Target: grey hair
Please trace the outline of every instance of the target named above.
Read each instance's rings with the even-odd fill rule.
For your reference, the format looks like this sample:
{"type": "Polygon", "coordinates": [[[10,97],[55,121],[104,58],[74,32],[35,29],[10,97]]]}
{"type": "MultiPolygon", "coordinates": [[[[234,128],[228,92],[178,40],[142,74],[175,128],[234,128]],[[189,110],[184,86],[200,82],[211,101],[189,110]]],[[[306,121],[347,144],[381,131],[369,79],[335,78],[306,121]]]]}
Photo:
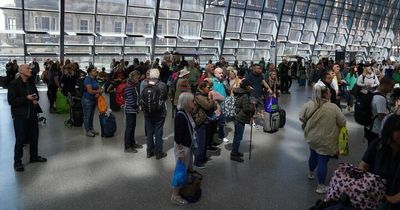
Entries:
{"type": "Polygon", "coordinates": [[[153,69],[155,68],[151,69],[150,70],[149,75],[149,79],[159,79],[160,75],[160,73],[158,69],[153,69]]]}
{"type": "Polygon", "coordinates": [[[329,91],[330,91],[328,87],[320,85],[315,85],[317,86],[314,86],[312,99],[316,105],[317,109],[318,108],[324,104],[326,102],[330,100],[323,97],[326,92],[329,91]]]}
{"type": "Polygon", "coordinates": [[[188,92],[185,92],[180,94],[178,99],[177,108],[179,110],[184,110],[188,108],[190,102],[194,100],[194,98],[193,94],[188,92]]]}

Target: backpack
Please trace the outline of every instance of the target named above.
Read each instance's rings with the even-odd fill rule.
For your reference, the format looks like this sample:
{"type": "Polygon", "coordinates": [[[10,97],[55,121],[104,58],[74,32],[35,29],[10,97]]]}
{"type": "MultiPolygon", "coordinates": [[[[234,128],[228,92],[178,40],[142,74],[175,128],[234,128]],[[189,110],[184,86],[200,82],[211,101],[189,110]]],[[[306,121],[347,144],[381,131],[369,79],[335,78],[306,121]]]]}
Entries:
{"type": "Polygon", "coordinates": [[[125,104],[125,100],[124,96],[125,88],[127,83],[125,82],[124,82],[120,84],[116,87],[116,94],[115,101],[118,106],[121,106],[125,104]]]}
{"type": "Polygon", "coordinates": [[[378,92],[369,92],[366,94],[359,94],[359,95],[355,104],[355,108],[354,117],[355,121],[359,124],[365,126],[371,125],[377,116],[372,116],[372,108],[371,104],[374,96],[376,95],[380,95],[386,99],[386,98],[382,93],[378,92]]]}
{"type": "Polygon", "coordinates": [[[75,96],[79,97],[83,97],[83,94],[85,90],[84,81],[86,77],[82,77],[84,78],[79,78],[76,83],[76,85],[75,96]]]}
{"type": "Polygon", "coordinates": [[[141,94],[140,101],[140,103],[144,112],[149,113],[151,114],[159,111],[162,107],[163,102],[161,99],[161,91],[157,84],[148,84],[143,90],[141,94]]]}

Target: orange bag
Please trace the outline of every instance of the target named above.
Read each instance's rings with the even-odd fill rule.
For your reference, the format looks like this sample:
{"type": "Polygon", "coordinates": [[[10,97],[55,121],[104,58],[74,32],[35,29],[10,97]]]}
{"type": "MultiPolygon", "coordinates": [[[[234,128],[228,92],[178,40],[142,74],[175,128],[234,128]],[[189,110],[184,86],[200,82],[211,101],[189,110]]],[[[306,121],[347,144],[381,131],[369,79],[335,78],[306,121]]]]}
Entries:
{"type": "Polygon", "coordinates": [[[100,95],[97,99],[97,108],[98,106],[99,113],[105,113],[107,110],[107,105],[105,97],[102,95],[100,95]]]}

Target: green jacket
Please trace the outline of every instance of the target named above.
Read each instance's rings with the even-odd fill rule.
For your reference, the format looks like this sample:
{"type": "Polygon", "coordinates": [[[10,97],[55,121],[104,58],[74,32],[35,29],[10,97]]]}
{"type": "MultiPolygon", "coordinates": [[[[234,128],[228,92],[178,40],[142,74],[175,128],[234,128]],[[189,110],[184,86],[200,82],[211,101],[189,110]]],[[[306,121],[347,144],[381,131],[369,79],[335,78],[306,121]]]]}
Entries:
{"type": "Polygon", "coordinates": [[[233,91],[235,98],[235,108],[236,116],[235,120],[242,123],[249,124],[251,119],[255,112],[255,108],[253,104],[251,104],[249,96],[250,91],[249,90],[245,90],[241,88],[237,88],[233,90],[233,91]]]}

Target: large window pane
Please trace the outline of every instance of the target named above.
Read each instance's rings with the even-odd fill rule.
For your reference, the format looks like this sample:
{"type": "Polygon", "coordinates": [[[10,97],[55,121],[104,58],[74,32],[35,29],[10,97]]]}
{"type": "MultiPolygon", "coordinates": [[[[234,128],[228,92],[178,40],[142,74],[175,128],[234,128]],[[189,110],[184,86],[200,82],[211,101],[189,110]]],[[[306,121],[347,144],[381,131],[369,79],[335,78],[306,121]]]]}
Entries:
{"type": "Polygon", "coordinates": [[[160,10],[159,15],[160,18],[173,19],[179,19],[179,17],[180,13],[178,11],[164,10],[160,10]]]}
{"type": "Polygon", "coordinates": [[[127,30],[127,34],[133,34],[144,35],[148,35],[148,36],[152,35],[153,27],[153,21],[152,19],[144,18],[128,18],[128,25],[131,24],[132,24],[132,30],[131,32],[127,30]]]}
{"type": "Polygon", "coordinates": [[[30,54],[41,54],[51,53],[55,54],[59,52],[59,46],[56,46],[49,45],[45,46],[27,46],[27,53],[30,54]]]}
{"type": "Polygon", "coordinates": [[[179,35],[185,37],[198,37],[200,36],[200,32],[201,24],[200,22],[195,22],[181,21],[179,35]]]}
{"type": "Polygon", "coordinates": [[[21,34],[13,34],[13,36],[8,36],[11,34],[0,34],[0,40],[2,40],[1,46],[0,49],[0,55],[11,56],[9,55],[21,54],[23,55],[24,53],[23,42],[23,35],[21,34]]]}
{"type": "Polygon", "coordinates": [[[203,30],[208,30],[223,31],[224,21],[224,20],[223,16],[219,15],[205,14],[203,28],[203,30]]]}
{"type": "Polygon", "coordinates": [[[178,25],[178,21],[172,20],[159,20],[157,30],[157,34],[160,35],[166,35],[175,36],[177,35],[178,25]]]}
{"type": "Polygon", "coordinates": [[[16,10],[0,9],[0,19],[2,22],[2,24],[0,24],[0,32],[9,32],[11,31],[22,30],[22,14],[21,10],[16,10]]]}
{"type": "Polygon", "coordinates": [[[183,0],[183,9],[184,11],[188,11],[203,12],[204,8],[204,6],[205,0],[194,0],[186,1],[188,0],[183,0]]]}
{"type": "Polygon", "coordinates": [[[66,45],[93,45],[94,41],[94,37],[92,36],[64,36],[65,40],[64,41],[66,45]]]}
{"type": "Polygon", "coordinates": [[[243,19],[239,17],[237,17],[231,16],[229,19],[227,29],[230,32],[240,32],[242,24],[243,19]]]}
{"type": "Polygon", "coordinates": [[[65,9],[66,11],[77,12],[83,12],[94,13],[95,9],[95,0],[78,0],[80,1],[72,0],[66,0],[65,5],[65,9]]]}
{"type": "Polygon", "coordinates": [[[161,0],[160,6],[161,8],[170,9],[180,10],[180,8],[181,0],[161,0]]]}
{"type": "Polygon", "coordinates": [[[26,34],[25,38],[27,44],[58,44],[59,42],[60,36],[58,35],[39,34],[26,34]]]}
{"type": "Polygon", "coordinates": [[[126,46],[132,46],[130,45],[137,46],[150,46],[151,44],[151,38],[132,37],[127,37],[125,43],[126,46]]]}
{"type": "Polygon", "coordinates": [[[59,23],[59,17],[58,13],[49,12],[35,11],[25,11],[25,26],[26,30],[31,31],[43,31],[47,32],[52,31],[58,31],[59,23]]]}
{"type": "Polygon", "coordinates": [[[22,0],[11,0],[13,1],[7,0],[9,1],[0,1],[0,7],[16,8],[21,8],[22,6],[22,0]]]}
{"type": "Polygon", "coordinates": [[[150,18],[154,17],[155,13],[154,14],[154,9],[140,8],[133,7],[129,7],[128,10],[128,16],[132,16],[145,17],[152,17],[150,18]]]}
{"type": "Polygon", "coordinates": [[[24,0],[25,5],[24,3],[25,8],[31,9],[35,9],[52,10],[59,10],[59,0],[46,1],[30,0],[24,0]]]}
{"type": "Polygon", "coordinates": [[[115,14],[124,15],[126,10],[126,0],[111,0],[113,1],[107,0],[97,0],[97,13],[115,14]]]}
{"type": "MultiPolygon", "coordinates": [[[[96,28],[96,33],[97,32],[102,33],[125,33],[125,29],[124,26],[125,22],[125,18],[123,17],[111,16],[107,16],[99,15],[98,14],[96,22],[97,20],[96,26],[101,26],[96,28]],[[99,30],[97,30],[97,29],[101,29],[99,30]]],[[[133,29],[135,28],[134,26],[133,29]]]]}
{"type": "Polygon", "coordinates": [[[152,7],[154,8],[155,6],[156,0],[129,0],[129,6],[137,6],[148,7],[152,7]]]}
{"type": "Polygon", "coordinates": [[[201,13],[196,13],[186,12],[182,12],[181,15],[181,20],[194,20],[201,21],[203,16],[201,13]]]}
{"type": "Polygon", "coordinates": [[[65,46],[65,53],[68,54],[76,54],[80,53],[85,54],[91,54],[92,52],[92,47],[88,46],[65,46]]]}
{"type": "Polygon", "coordinates": [[[123,43],[123,38],[121,37],[96,37],[96,45],[122,45],[123,43]]]}
{"type": "Polygon", "coordinates": [[[256,19],[245,19],[244,21],[243,28],[243,32],[250,33],[257,33],[258,31],[260,21],[256,19]]]}
{"type": "Polygon", "coordinates": [[[89,33],[87,32],[93,33],[94,31],[94,15],[73,14],[68,13],[66,14],[65,15],[65,31],[68,32],[80,32],[89,33]]]}

